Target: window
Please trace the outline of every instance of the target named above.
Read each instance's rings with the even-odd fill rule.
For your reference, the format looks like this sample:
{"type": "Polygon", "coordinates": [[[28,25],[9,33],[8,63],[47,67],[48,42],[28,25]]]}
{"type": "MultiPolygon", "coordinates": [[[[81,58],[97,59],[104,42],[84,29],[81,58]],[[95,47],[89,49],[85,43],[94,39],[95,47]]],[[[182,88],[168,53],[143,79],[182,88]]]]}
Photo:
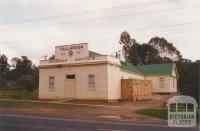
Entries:
{"type": "Polygon", "coordinates": [[[176,103],[171,103],[170,106],[170,112],[176,112],[176,103]]]}
{"type": "Polygon", "coordinates": [[[71,75],[66,75],[66,79],[75,79],[75,75],[73,74],[69,74],[71,75]]]}
{"type": "Polygon", "coordinates": [[[194,112],[194,105],[190,103],[188,103],[187,106],[187,111],[190,112],[194,112]]]}
{"type": "Polygon", "coordinates": [[[186,112],[186,103],[178,103],[177,106],[177,111],[180,112],[186,112]]]}
{"type": "Polygon", "coordinates": [[[89,89],[90,91],[94,91],[95,89],[95,75],[90,75],[88,76],[89,80],[88,83],[89,81],[88,85],[89,83],[89,89]]]}
{"type": "Polygon", "coordinates": [[[53,76],[50,76],[49,79],[49,88],[50,90],[54,90],[55,89],[54,84],[55,86],[55,80],[53,76]]]}
{"type": "Polygon", "coordinates": [[[162,77],[160,77],[160,88],[164,88],[164,78],[162,77]]]}

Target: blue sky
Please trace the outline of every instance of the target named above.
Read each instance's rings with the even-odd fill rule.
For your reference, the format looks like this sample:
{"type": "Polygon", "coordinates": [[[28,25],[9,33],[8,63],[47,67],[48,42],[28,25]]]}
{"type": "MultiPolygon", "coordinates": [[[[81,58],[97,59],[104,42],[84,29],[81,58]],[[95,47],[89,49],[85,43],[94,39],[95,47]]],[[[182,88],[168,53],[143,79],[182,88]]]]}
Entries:
{"type": "Polygon", "coordinates": [[[125,30],[129,32],[131,36],[139,42],[142,43],[148,42],[151,37],[160,36],[165,38],[176,46],[182,53],[183,57],[188,58],[193,60],[200,59],[200,55],[199,51],[200,47],[200,39],[199,35],[200,29],[200,15],[196,12],[200,12],[200,0],[0,0],[0,54],[5,54],[10,58],[17,56],[25,55],[32,59],[34,63],[38,64],[39,60],[44,54],[49,55],[53,54],[55,45],[71,44],[85,42],[89,43],[89,49],[105,54],[110,54],[120,49],[119,43],[118,43],[121,32],[125,30]]]}

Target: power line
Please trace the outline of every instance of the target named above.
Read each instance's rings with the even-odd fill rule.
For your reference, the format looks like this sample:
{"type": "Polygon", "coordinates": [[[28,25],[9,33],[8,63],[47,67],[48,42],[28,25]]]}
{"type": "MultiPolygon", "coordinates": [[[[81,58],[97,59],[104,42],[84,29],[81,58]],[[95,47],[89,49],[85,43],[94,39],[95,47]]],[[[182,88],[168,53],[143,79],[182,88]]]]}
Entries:
{"type": "MultiPolygon", "coordinates": [[[[173,29],[175,28],[169,29],[170,26],[178,25],[179,24],[174,24],[172,25],[167,25],[157,26],[157,27],[153,30],[157,29],[158,29],[162,27],[163,29],[163,27],[167,27],[167,30],[163,30],[166,32],[172,31],[183,30],[183,31],[186,30],[195,28],[195,29],[199,27],[200,27],[200,24],[192,27],[186,28],[188,27],[183,28],[184,26],[181,28],[179,28],[175,29],[177,28],[173,29]]],[[[78,35],[68,36],[71,37],[78,37],[85,36],[83,37],[87,36],[91,36],[92,37],[96,35],[105,35],[107,36],[114,33],[118,33],[124,31],[122,30],[117,30],[109,32],[98,33],[94,34],[96,33],[90,34],[78,35]]],[[[143,32],[150,32],[146,30],[152,30],[154,29],[148,28],[150,27],[146,27],[144,28],[130,28],[131,31],[141,32],[145,31],[143,32]]]]}
{"type": "Polygon", "coordinates": [[[111,16],[98,18],[93,19],[89,19],[74,21],[69,21],[53,24],[56,25],[65,24],[69,23],[82,22],[90,21],[95,20],[109,19],[119,17],[124,17],[136,15],[146,14],[158,12],[160,13],[162,11],[167,11],[168,12],[182,9],[191,8],[200,7],[200,5],[192,5],[194,6],[180,7],[176,8],[168,9],[157,10],[144,12],[134,13],[130,13],[122,15],[111,16]]]}
{"type": "MultiPolygon", "coordinates": [[[[175,34],[179,34],[193,32],[199,32],[200,30],[200,28],[196,28],[198,29],[186,30],[171,30],[163,32],[163,31],[159,32],[159,33],[164,34],[168,33],[168,35],[175,34]]],[[[15,47],[15,46],[19,47],[19,44],[15,44],[11,45],[5,45],[11,47],[15,47]]],[[[142,33],[141,36],[143,35],[155,33],[156,32],[148,32],[150,33],[144,32],[146,33],[142,33]]],[[[112,34],[112,36],[115,35],[117,34],[112,34]]],[[[106,39],[105,37],[104,40],[106,39]]]]}
{"type": "MultiPolygon", "coordinates": [[[[155,26],[154,28],[145,27],[143,28],[131,28],[128,30],[139,32],[144,32],[142,31],[149,32],[148,30],[153,30],[161,28],[167,28],[167,30],[165,29],[161,29],[163,30],[162,32],[164,31],[165,32],[178,31],[176,30],[181,31],[181,30],[184,31],[190,29],[196,28],[200,27],[200,23],[199,25],[195,25],[194,27],[194,23],[198,23],[198,21],[194,22],[191,22],[183,23],[168,25],[155,26]],[[192,26],[193,27],[188,26],[190,27],[184,27],[188,24],[191,24],[192,26]],[[171,30],[170,28],[171,26],[171,30]]],[[[122,31],[121,29],[119,30],[117,30],[109,32],[96,33],[95,35],[95,33],[91,34],[77,35],[72,35],[68,37],[76,37],[85,36],[83,37],[87,36],[91,36],[92,37],[98,35],[108,35],[112,33],[118,33],[122,31]]],[[[1,42],[1,44],[11,44],[20,43],[29,42],[27,41],[23,40],[25,41],[21,41],[7,42],[1,42]]]]}
{"type": "Polygon", "coordinates": [[[4,24],[0,24],[1,25],[15,24],[22,23],[29,23],[37,21],[47,20],[56,18],[71,17],[69,16],[82,15],[88,13],[92,13],[104,10],[106,11],[107,10],[118,10],[130,8],[135,7],[145,6],[154,5],[152,6],[163,4],[173,3],[181,0],[167,0],[163,1],[157,0],[155,1],[143,2],[142,4],[141,2],[139,3],[140,2],[132,3],[127,5],[114,7],[107,8],[103,8],[95,10],[90,10],[78,12],[74,12],[66,14],[51,16],[46,17],[42,17],[35,19],[29,19],[21,21],[17,21],[4,24]]]}
{"type": "MultiPolygon", "coordinates": [[[[195,8],[200,7],[200,5],[194,5],[192,6],[180,7],[176,8],[172,8],[157,10],[143,12],[131,13],[119,15],[111,16],[109,16],[105,17],[107,16],[96,18],[85,19],[79,20],[69,21],[61,22],[50,24],[51,25],[61,25],[69,23],[75,23],[84,22],[91,21],[89,22],[93,21],[106,19],[110,19],[118,17],[124,17],[138,15],[153,13],[159,12],[159,13],[164,11],[169,12],[167,11],[172,11],[184,9],[189,8],[195,8]]],[[[30,27],[25,27],[25,29],[28,28],[33,28],[32,26],[30,27]]],[[[0,31],[5,31],[7,30],[3,29],[1,30],[0,31]]],[[[17,29],[21,29],[23,28],[19,28],[17,29]]]]}

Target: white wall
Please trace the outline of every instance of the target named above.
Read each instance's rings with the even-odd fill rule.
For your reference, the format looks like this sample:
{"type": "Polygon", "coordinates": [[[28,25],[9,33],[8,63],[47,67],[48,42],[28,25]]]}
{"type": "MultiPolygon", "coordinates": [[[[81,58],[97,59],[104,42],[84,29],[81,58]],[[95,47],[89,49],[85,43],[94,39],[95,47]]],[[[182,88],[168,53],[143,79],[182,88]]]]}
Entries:
{"type": "Polygon", "coordinates": [[[121,99],[121,86],[120,71],[120,67],[118,66],[110,65],[110,63],[107,67],[108,73],[108,100],[114,100],[121,99]]]}
{"type": "Polygon", "coordinates": [[[42,99],[54,99],[63,98],[64,96],[64,91],[63,93],[64,85],[64,81],[63,76],[64,78],[63,69],[61,68],[53,68],[49,69],[49,68],[47,69],[39,69],[39,98],[42,99]],[[55,90],[50,90],[49,87],[49,76],[54,76],[55,78],[55,90]]]}
{"type": "Polygon", "coordinates": [[[120,78],[123,79],[139,79],[144,80],[144,75],[140,74],[138,74],[131,72],[123,70],[121,70],[120,73],[120,78]]]}
{"type": "MultiPolygon", "coordinates": [[[[54,67],[48,68],[50,67],[39,68],[39,98],[42,99],[51,99],[64,98],[65,96],[65,88],[66,74],[75,74],[76,78],[76,94],[75,98],[80,99],[85,99],[106,100],[112,100],[121,99],[121,79],[130,79],[151,80],[152,82],[152,90],[154,93],[169,92],[177,92],[177,81],[175,77],[172,77],[167,75],[153,76],[145,76],[141,74],[135,74],[135,73],[123,70],[120,69],[119,65],[110,64],[106,63],[95,63],[97,64],[76,65],[72,65],[74,66],[67,65],[64,67],[54,67]],[[93,91],[89,90],[88,77],[90,74],[95,76],[95,91],[93,91]],[[54,76],[55,78],[55,90],[49,90],[49,76],[54,76]],[[159,78],[161,77],[165,78],[164,79],[164,88],[160,88],[160,82],[159,78]]],[[[174,76],[177,73],[173,73],[174,76]]]]}
{"type": "Polygon", "coordinates": [[[152,82],[152,92],[154,93],[159,93],[164,92],[168,93],[166,92],[171,92],[170,77],[171,76],[160,75],[162,76],[145,76],[145,80],[151,80],[152,82]],[[164,79],[164,88],[160,88],[160,77],[163,77],[164,79]]]}
{"type": "Polygon", "coordinates": [[[78,66],[66,67],[64,71],[65,74],[71,74],[69,73],[76,74],[76,98],[79,99],[107,99],[108,97],[108,92],[107,71],[107,65],[105,64],[102,64],[98,65],[90,65],[78,66]],[[90,91],[89,88],[88,79],[88,75],[91,75],[89,74],[94,74],[95,76],[95,91],[90,91]]]}
{"type": "Polygon", "coordinates": [[[66,78],[66,74],[75,74],[76,76],[76,98],[79,99],[107,99],[108,97],[108,83],[107,78],[107,64],[100,64],[96,65],[89,65],[75,66],[71,66],[59,68],[40,68],[39,70],[40,74],[39,83],[39,98],[50,98],[48,99],[57,98],[64,98],[64,87],[66,78]],[[90,74],[94,74],[95,76],[96,81],[95,85],[96,89],[95,91],[91,91],[89,90],[88,79],[88,75],[90,74]],[[48,87],[50,86],[48,84],[49,76],[54,76],[55,78],[55,91],[49,91],[48,87]]]}
{"type": "Polygon", "coordinates": [[[152,80],[152,88],[153,93],[173,93],[177,92],[177,77],[178,77],[177,75],[176,68],[175,64],[174,64],[172,72],[172,76],[166,75],[157,75],[145,76],[145,80],[152,80]],[[163,77],[164,79],[164,88],[160,88],[160,77],[163,77]]]}
{"type": "Polygon", "coordinates": [[[178,78],[177,69],[175,64],[174,64],[172,72],[172,76],[178,78]]]}
{"type": "Polygon", "coordinates": [[[170,77],[170,92],[177,92],[177,79],[174,77],[170,77]]]}
{"type": "Polygon", "coordinates": [[[174,64],[173,68],[172,75],[170,78],[171,92],[177,92],[177,81],[178,77],[176,65],[174,64]]]}

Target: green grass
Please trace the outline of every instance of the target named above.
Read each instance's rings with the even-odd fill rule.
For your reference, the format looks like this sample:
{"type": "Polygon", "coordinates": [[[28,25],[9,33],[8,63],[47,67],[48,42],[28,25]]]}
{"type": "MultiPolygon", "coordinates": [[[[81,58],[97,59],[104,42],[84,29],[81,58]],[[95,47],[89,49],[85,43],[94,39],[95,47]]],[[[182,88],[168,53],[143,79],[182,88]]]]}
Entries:
{"type": "Polygon", "coordinates": [[[37,102],[28,102],[20,101],[4,100],[0,100],[0,108],[28,108],[26,109],[31,108],[41,108],[56,109],[78,109],[91,108],[95,108],[93,107],[92,107],[84,105],[78,105],[62,104],[51,103],[37,102]]]}
{"type": "MultiPolygon", "coordinates": [[[[141,109],[134,112],[135,113],[142,115],[145,115],[146,116],[158,118],[166,120],[168,119],[168,115],[167,111],[168,113],[167,109],[163,108],[164,109],[157,109],[149,108],[151,109],[147,108],[149,109],[141,109]]],[[[200,111],[198,108],[197,113],[197,122],[199,122],[199,115],[200,111]]]]}
{"type": "Polygon", "coordinates": [[[0,99],[24,99],[37,100],[38,98],[38,91],[31,92],[23,91],[9,91],[5,90],[7,91],[3,90],[0,90],[0,99]]]}
{"type": "Polygon", "coordinates": [[[142,115],[145,115],[150,117],[154,117],[162,119],[167,119],[167,109],[140,109],[142,110],[137,110],[135,113],[142,115]]]}

